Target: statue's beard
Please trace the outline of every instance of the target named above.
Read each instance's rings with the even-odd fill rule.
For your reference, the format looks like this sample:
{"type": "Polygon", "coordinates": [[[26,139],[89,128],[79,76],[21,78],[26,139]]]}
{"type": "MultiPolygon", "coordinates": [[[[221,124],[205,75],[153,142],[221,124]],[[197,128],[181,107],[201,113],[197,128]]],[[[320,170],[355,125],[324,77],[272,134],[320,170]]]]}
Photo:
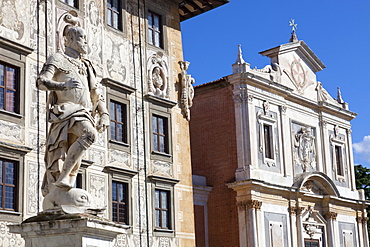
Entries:
{"type": "Polygon", "coordinates": [[[87,54],[88,50],[88,46],[86,45],[79,45],[79,52],[82,54],[87,54]]]}

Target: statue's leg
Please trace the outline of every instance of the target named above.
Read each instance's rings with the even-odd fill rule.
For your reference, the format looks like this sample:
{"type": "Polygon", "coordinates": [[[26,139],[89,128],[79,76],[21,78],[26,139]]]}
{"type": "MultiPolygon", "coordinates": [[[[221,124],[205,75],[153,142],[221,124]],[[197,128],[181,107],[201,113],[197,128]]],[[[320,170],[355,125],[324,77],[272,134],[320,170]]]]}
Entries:
{"type": "Polygon", "coordinates": [[[58,179],[55,183],[56,186],[61,187],[65,187],[72,188],[74,184],[70,183],[75,180],[70,178],[72,171],[76,171],[79,169],[80,161],[86,150],[93,144],[97,137],[97,133],[94,127],[90,121],[81,121],[75,123],[69,131],[72,135],[78,136],[77,140],[69,147],[63,166],[61,173],[58,179]]]}

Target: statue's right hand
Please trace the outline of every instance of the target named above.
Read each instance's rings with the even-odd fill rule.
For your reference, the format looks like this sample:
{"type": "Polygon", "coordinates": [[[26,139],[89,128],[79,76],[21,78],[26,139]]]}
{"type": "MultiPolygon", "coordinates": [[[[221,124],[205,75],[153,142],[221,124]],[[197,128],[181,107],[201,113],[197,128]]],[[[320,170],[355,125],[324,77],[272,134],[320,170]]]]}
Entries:
{"type": "Polygon", "coordinates": [[[80,82],[73,79],[68,80],[70,81],[65,82],[65,89],[68,90],[76,88],[82,88],[82,87],[80,82]]]}

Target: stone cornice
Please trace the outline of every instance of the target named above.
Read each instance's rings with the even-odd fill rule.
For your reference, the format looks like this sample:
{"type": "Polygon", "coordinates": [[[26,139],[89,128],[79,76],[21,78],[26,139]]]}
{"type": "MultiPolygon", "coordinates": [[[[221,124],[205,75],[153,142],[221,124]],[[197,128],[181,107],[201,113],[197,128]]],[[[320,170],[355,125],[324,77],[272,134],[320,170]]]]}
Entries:
{"type": "Polygon", "coordinates": [[[350,205],[354,208],[361,209],[365,205],[369,204],[365,201],[352,199],[339,196],[329,195],[320,195],[310,194],[300,190],[299,188],[279,185],[263,181],[264,180],[250,179],[245,180],[237,181],[231,183],[227,183],[226,186],[231,189],[237,192],[247,189],[262,192],[262,194],[264,190],[268,191],[272,194],[280,195],[285,197],[290,195],[296,197],[303,197],[310,198],[315,201],[320,200],[326,201],[326,203],[332,203],[338,205],[350,205]]]}
{"type": "Polygon", "coordinates": [[[11,152],[17,153],[23,155],[24,155],[32,151],[32,148],[27,146],[14,144],[9,143],[1,141],[0,142],[0,149],[4,149],[11,152]]]}
{"type": "Polygon", "coordinates": [[[353,112],[338,106],[325,102],[320,102],[309,99],[294,93],[293,92],[294,90],[278,83],[273,82],[267,79],[250,72],[235,74],[228,76],[228,80],[232,85],[237,84],[247,84],[278,95],[284,98],[285,100],[290,101],[317,111],[322,111],[332,115],[334,115],[349,121],[355,118],[357,114],[353,112]]]}
{"type": "Polygon", "coordinates": [[[130,94],[136,91],[136,89],[127,85],[126,85],[122,83],[109,78],[103,78],[102,80],[102,84],[109,87],[117,90],[127,94],[130,94]]]}
{"type": "Polygon", "coordinates": [[[0,36],[0,47],[3,48],[14,51],[14,52],[19,53],[26,56],[28,55],[34,51],[34,49],[23,45],[8,39],[0,36]]]}

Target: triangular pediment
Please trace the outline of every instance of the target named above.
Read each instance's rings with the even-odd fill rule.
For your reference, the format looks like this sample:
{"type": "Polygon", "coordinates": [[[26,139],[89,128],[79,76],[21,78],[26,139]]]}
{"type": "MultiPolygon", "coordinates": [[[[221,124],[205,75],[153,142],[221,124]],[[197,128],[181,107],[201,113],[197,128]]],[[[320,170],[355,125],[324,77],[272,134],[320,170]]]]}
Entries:
{"type": "Polygon", "coordinates": [[[320,71],[326,67],[309,47],[305,43],[304,41],[298,41],[281,45],[259,53],[262,55],[271,58],[271,64],[278,64],[281,75],[280,83],[292,89],[294,93],[311,99],[316,101],[318,93],[317,92],[318,83],[316,77],[316,72],[320,71]]]}

